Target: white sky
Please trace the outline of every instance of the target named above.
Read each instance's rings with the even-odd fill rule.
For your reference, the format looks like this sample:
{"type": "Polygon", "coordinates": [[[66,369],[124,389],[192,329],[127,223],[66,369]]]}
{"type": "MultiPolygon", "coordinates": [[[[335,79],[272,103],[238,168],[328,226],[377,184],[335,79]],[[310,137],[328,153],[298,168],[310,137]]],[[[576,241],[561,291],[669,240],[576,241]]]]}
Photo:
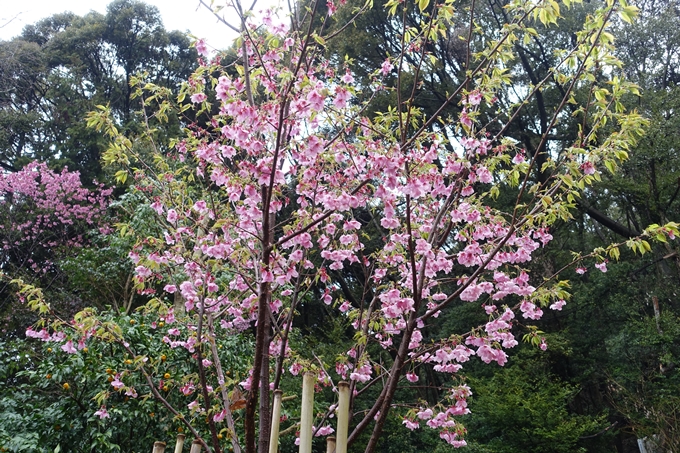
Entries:
{"type": "MultiPolygon", "coordinates": [[[[92,10],[105,14],[107,5],[113,0],[0,0],[0,40],[7,40],[20,34],[24,26],[35,23],[39,20],[61,12],[70,11],[78,15],[83,16],[92,10]]],[[[142,0],[146,3],[156,6],[160,11],[165,29],[170,30],[189,31],[198,37],[206,39],[210,46],[218,48],[228,47],[235,34],[225,25],[217,22],[213,15],[204,7],[200,5],[199,0],[142,0]]],[[[216,1],[216,5],[224,2],[216,1]]],[[[232,19],[231,23],[238,22],[232,19]]],[[[226,7],[223,11],[229,11],[226,7]]]]}

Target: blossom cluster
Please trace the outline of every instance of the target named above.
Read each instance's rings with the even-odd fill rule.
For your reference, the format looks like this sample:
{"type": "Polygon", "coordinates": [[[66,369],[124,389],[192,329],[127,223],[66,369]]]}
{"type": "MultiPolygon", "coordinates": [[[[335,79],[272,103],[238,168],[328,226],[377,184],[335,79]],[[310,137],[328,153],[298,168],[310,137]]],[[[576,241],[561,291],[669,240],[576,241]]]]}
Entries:
{"type": "Polygon", "coordinates": [[[52,267],[50,251],[58,247],[78,247],[84,245],[86,231],[99,223],[107,208],[111,189],[104,189],[101,185],[93,191],[82,186],[78,172],[70,172],[66,169],[56,173],[44,163],[32,162],[17,172],[0,174],[0,210],[3,220],[0,224],[0,244],[5,253],[20,261],[24,261],[34,272],[45,272],[52,267]]]}

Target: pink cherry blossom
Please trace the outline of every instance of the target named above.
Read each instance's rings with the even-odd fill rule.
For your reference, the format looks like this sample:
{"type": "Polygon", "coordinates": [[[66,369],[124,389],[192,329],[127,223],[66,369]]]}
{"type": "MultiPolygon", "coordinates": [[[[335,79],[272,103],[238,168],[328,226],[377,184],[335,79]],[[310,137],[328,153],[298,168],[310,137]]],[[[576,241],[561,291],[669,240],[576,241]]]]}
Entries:
{"type": "Polygon", "coordinates": [[[197,400],[194,400],[187,405],[188,409],[193,412],[199,410],[201,410],[200,405],[197,400]]]}
{"type": "Polygon", "coordinates": [[[315,436],[326,436],[333,433],[335,431],[334,430],[330,425],[326,425],[326,426],[320,428],[316,430],[315,436]]]}
{"type": "Polygon", "coordinates": [[[348,69],[346,69],[345,73],[342,77],[341,79],[343,83],[348,84],[348,85],[353,83],[355,79],[354,78],[352,75],[351,71],[348,69]]]}
{"type": "Polygon", "coordinates": [[[207,45],[204,39],[200,39],[195,43],[195,47],[198,54],[205,57],[209,56],[209,53],[207,45]]]}
{"type": "Polygon", "coordinates": [[[73,344],[73,341],[69,340],[65,343],[65,344],[61,346],[61,349],[66,352],[70,354],[75,354],[77,351],[73,344]]]}
{"type": "Polygon", "coordinates": [[[416,415],[419,419],[424,420],[428,420],[433,416],[433,412],[432,409],[428,408],[426,409],[421,409],[416,415]]]}
{"type": "Polygon", "coordinates": [[[95,412],[94,415],[99,417],[101,419],[109,418],[110,416],[108,412],[107,411],[106,406],[101,406],[100,409],[95,412]]]}
{"type": "Polygon", "coordinates": [[[390,59],[386,59],[382,64],[381,69],[380,71],[383,76],[387,76],[392,70],[394,67],[389,60],[390,59]]]}
{"type": "Polygon", "coordinates": [[[113,386],[115,390],[119,390],[125,387],[125,385],[120,379],[120,373],[117,373],[113,381],[111,381],[111,386],[113,386]]]}
{"type": "Polygon", "coordinates": [[[469,115],[467,110],[464,109],[461,113],[460,117],[460,121],[465,127],[470,128],[472,127],[472,120],[469,115]]]}
{"type": "Polygon", "coordinates": [[[478,91],[474,91],[468,96],[468,100],[471,105],[475,106],[479,105],[482,99],[482,94],[478,91]]]}
{"type": "Polygon", "coordinates": [[[220,412],[216,413],[213,417],[213,421],[218,423],[223,421],[226,416],[226,409],[222,409],[220,412]]]}
{"type": "Polygon", "coordinates": [[[296,362],[289,368],[289,370],[291,374],[296,376],[302,371],[303,367],[301,364],[296,362]]]}
{"type": "Polygon", "coordinates": [[[412,431],[419,428],[419,423],[415,421],[408,419],[404,419],[402,423],[410,430],[412,431]]]}
{"type": "Polygon", "coordinates": [[[560,300],[550,305],[550,309],[554,310],[561,311],[564,306],[566,305],[566,301],[562,300],[560,300]]]}
{"type": "Polygon", "coordinates": [[[207,96],[204,92],[200,92],[198,93],[192,94],[190,98],[192,103],[201,103],[206,101],[207,100],[207,96]]]}
{"type": "Polygon", "coordinates": [[[188,395],[192,394],[195,390],[195,387],[193,383],[192,382],[188,382],[181,387],[180,390],[184,395],[188,395]]]}
{"type": "Polygon", "coordinates": [[[351,96],[348,90],[342,87],[337,87],[335,91],[335,96],[333,102],[334,106],[339,109],[345,108],[346,105],[351,96]]]}
{"type": "Polygon", "coordinates": [[[406,375],[406,379],[410,382],[414,383],[418,381],[419,379],[418,375],[414,373],[407,373],[406,375]]]}
{"type": "Polygon", "coordinates": [[[587,161],[582,164],[581,164],[580,168],[583,173],[587,175],[591,175],[595,173],[596,169],[593,163],[589,161],[587,161]]]}

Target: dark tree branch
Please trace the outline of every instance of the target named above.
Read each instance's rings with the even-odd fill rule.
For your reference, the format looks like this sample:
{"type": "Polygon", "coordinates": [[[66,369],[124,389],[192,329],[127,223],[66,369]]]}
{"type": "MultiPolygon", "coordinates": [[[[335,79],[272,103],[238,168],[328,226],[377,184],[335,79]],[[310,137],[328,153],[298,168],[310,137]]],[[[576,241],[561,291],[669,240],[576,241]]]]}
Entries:
{"type": "Polygon", "coordinates": [[[593,219],[613,232],[628,239],[635,237],[640,236],[640,232],[631,229],[617,222],[603,213],[588,205],[583,201],[579,201],[578,206],[593,219]]]}

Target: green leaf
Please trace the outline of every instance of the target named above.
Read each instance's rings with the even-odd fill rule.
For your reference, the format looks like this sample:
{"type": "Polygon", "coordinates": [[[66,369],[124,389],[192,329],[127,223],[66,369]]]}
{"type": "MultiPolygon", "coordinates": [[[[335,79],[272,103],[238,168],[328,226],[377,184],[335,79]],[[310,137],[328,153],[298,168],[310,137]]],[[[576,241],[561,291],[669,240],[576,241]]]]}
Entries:
{"type": "Polygon", "coordinates": [[[616,260],[617,261],[619,260],[620,256],[620,252],[618,248],[619,247],[613,247],[609,250],[609,254],[611,258],[616,260]]]}
{"type": "Polygon", "coordinates": [[[122,184],[125,184],[128,174],[126,170],[120,170],[116,172],[115,177],[116,181],[122,184]]]}
{"type": "Polygon", "coordinates": [[[619,13],[621,19],[627,23],[632,24],[635,17],[637,17],[639,10],[636,6],[626,6],[622,8],[622,9],[619,13]]]}

